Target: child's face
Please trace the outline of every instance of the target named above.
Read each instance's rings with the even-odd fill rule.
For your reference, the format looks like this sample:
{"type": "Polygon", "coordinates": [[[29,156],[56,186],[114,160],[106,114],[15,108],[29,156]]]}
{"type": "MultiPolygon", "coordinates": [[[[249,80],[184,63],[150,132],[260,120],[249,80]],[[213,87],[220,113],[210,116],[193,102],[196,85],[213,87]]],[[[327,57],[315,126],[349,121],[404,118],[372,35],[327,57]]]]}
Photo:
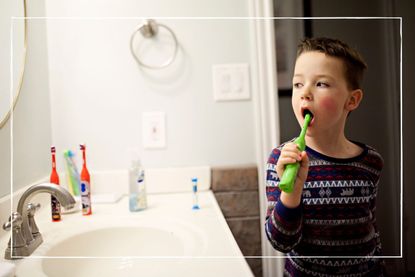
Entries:
{"type": "Polygon", "coordinates": [[[338,58],[328,56],[323,53],[315,51],[302,53],[297,59],[295,66],[293,81],[293,85],[292,104],[295,115],[301,126],[304,120],[304,110],[307,109],[314,115],[307,132],[308,134],[319,133],[330,130],[332,132],[342,132],[344,128],[345,120],[349,111],[357,107],[351,106],[350,104],[352,92],[348,89],[343,61],[338,58]]]}

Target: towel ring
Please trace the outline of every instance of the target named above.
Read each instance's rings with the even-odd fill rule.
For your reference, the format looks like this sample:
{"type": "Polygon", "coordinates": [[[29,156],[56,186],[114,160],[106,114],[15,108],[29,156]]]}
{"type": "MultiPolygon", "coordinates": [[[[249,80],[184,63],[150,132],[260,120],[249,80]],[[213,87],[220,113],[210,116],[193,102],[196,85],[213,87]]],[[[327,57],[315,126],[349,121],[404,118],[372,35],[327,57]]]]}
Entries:
{"type": "Polygon", "coordinates": [[[176,57],[178,48],[178,42],[176,37],[173,31],[167,26],[163,24],[158,24],[155,20],[149,19],[150,20],[145,20],[143,24],[139,25],[139,26],[133,33],[130,40],[130,49],[133,56],[139,65],[151,69],[160,69],[164,68],[168,66],[173,62],[176,57]],[[166,29],[171,35],[174,41],[174,50],[172,55],[162,63],[158,65],[150,65],[145,63],[140,60],[139,56],[135,53],[133,45],[136,35],[140,32],[144,38],[149,38],[153,37],[158,34],[159,27],[166,29]]]}

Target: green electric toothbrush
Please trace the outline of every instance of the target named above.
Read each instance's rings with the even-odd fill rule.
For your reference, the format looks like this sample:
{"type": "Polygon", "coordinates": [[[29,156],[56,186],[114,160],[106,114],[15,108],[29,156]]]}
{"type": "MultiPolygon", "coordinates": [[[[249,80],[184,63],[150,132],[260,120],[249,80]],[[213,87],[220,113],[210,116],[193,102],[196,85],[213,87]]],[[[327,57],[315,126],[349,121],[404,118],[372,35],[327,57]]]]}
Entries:
{"type": "MultiPolygon", "coordinates": [[[[291,193],[292,192],[294,187],[294,183],[296,179],[299,167],[300,167],[300,162],[295,162],[297,163],[287,164],[286,166],[282,177],[280,181],[279,186],[281,190],[287,193],[291,193]]],[[[307,129],[308,126],[313,116],[309,113],[308,112],[305,116],[305,120],[300,134],[299,137],[295,139],[294,143],[296,143],[300,151],[304,151],[306,146],[305,141],[305,136],[307,129]]]]}

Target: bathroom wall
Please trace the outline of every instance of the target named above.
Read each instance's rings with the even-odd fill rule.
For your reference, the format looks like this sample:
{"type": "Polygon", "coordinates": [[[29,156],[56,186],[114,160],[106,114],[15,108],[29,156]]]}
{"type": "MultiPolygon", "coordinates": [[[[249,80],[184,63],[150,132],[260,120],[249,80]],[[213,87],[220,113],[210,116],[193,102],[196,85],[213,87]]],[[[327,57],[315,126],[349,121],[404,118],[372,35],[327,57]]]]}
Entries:
{"type": "MultiPolygon", "coordinates": [[[[46,38],[46,29],[45,22],[38,22],[30,21],[28,24],[28,39],[26,69],[21,94],[13,114],[13,130],[10,121],[0,130],[0,197],[10,194],[11,164],[11,132],[13,132],[13,190],[15,191],[24,186],[39,180],[49,174],[50,162],[50,156],[51,130],[49,97],[46,38]]],[[[28,1],[28,8],[31,16],[44,16],[45,7],[43,1],[38,1],[35,3],[28,1]]],[[[0,62],[10,64],[10,54],[7,54],[7,60],[0,62]]],[[[10,39],[1,42],[5,44],[10,45],[10,39]]],[[[4,1],[1,5],[9,5],[10,1],[4,1]]],[[[6,22],[10,27],[11,21],[6,22]]],[[[2,39],[11,35],[2,36],[2,39]]],[[[10,46],[6,49],[10,52],[10,46]]]]}
{"type": "Polygon", "coordinates": [[[47,19],[52,121],[52,140],[60,152],[64,148],[77,149],[78,143],[85,142],[87,146],[89,169],[94,170],[106,170],[123,169],[129,166],[128,148],[137,147],[145,167],[170,167],[206,165],[235,165],[255,163],[253,112],[252,101],[214,102],[212,87],[212,65],[227,63],[251,63],[251,45],[252,35],[249,19],[184,19],[158,18],[157,21],[170,27],[176,35],[180,46],[176,60],[168,68],[160,70],[147,70],[139,67],[130,52],[129,45],[131,35],[142,19],[133,17],[145,16],[149,17],[162,16],[176,17],[185,16],[248,16],[248,0],[214,1],[175,1],[174,5],[168,0],[148,1],[124,1],[122,5],[117,1],[64,1],[46,0],[46,15],[52,17],[82,17],[80,18],[47,19]],[[162,149],[143,149],[142,144],[142,112],[163,111],[166,115],[166,130],[167,146],[162,149]]]}

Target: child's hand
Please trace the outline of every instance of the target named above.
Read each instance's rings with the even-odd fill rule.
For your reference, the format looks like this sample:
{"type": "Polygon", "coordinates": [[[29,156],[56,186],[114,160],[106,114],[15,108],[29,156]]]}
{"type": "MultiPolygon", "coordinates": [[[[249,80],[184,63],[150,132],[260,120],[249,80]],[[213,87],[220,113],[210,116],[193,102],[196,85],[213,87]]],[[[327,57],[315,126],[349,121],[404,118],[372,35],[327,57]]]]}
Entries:
{"type": "Polygon", "coordinates": [[[291,163],[300,162],[300,166],[296,180],[294,186],[294,191],[291,193],[281,192],[281,199],[284,205],[288,207],[295,207],[299,205],[301,200],[301,196],[304,184],[306,180],[308,173],[309,162],[308,157],[305,151],[301,152],[300,151],[295,143],[291,142],[292,143],[288,143],[282,148],[281,153],[276,166],[277,175],[281,178],[284,172],[286,165],[291,163]]]}
{"type": "Polygon", "coordinates": [[[307,153],[304,151],[302,152],[301,153],[301,157],[300,166],[297,177],[296,183],[299,182],[299,187],[301,187],[301,192],[308,175],[309,165],[309,161],[307,153]]]}

